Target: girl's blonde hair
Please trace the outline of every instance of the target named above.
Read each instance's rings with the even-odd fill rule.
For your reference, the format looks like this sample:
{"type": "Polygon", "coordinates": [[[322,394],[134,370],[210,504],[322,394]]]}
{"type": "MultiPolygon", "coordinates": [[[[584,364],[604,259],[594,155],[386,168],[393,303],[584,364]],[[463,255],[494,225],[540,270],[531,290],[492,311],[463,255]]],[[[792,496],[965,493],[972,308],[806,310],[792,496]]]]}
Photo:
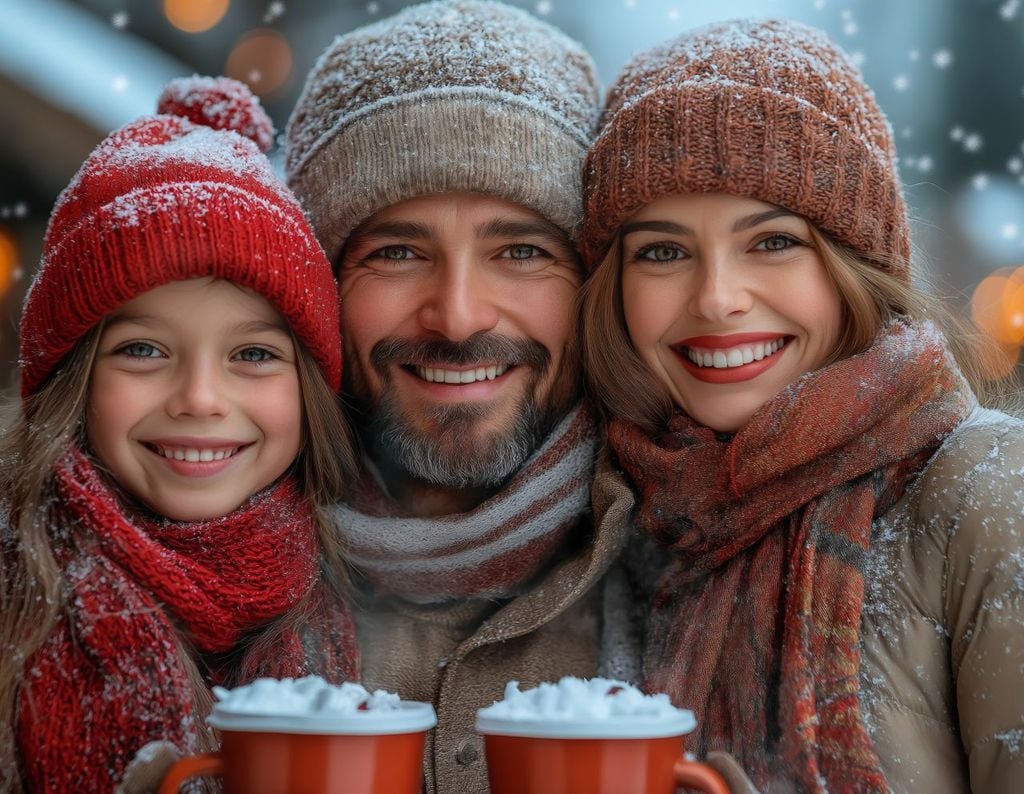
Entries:
{"type": "MultiPolygon", "coordinates": [[[[866,350],[886,323],[897,316],[932,321],[945,333],[947,347],[982,404],[999,403],[999,407],[1016,410],[1008,395],[997,388],[1002,377],[1001,352],[991,339],[944,308],[936,298],[891,273],[882,260],[866,258],[840,245],[810,225],[811,238],[841,298],[843,315],[841,337],[826,364],[866,350]]],[[[675,408],[668,391],[638,355],[630,339],[623,308],[621,238],[616,236],[608,252],[580,291],[576,307],[588,390],[604,419],[619,418],[632,422],[653,436],[664,429],[675,408]]]]}
{"type": "MultiPolygon", "coordinates": [[[[0,638],[0,792],[22,791],[16,748],[17,700],[25,662],[49,635],[66,606],[62,575],[51,545],[52,531],[58,518],[54,495],[54,467],[71,444],[84,444],[89,377],[103,329],[101,322],[82,338],[41,388],[20,403],[13,399],[7,409],[12,418],[0,424],[0,638]]],[[[351,431],[341,412],[339,399],[328,384],[314,358],[292,332],[304,415],[304,441],[292,470],[313,510],[322,551],[322,570],[327,587],[340,597],[345,586],[340,543],[326,512],[339,500],[355,475],[356,463],[351,431]]],[[[194,714],[207,714],[213,700],[187,649],[184,638],[179,638],[182,660],[192,682],[194,714]]],[[[273,630],[298,620],[299,607],[295,616],[286,615],[276,620],[273,630]]]]}

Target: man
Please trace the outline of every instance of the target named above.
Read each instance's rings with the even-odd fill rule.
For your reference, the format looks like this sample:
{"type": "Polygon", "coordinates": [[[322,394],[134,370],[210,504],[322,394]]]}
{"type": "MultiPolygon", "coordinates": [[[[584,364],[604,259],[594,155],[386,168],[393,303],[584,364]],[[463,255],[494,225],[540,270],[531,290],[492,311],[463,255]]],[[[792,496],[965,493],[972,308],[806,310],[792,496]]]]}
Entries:
{"type": "Polygon", "coordinates": [[[286,163],[289,182],[310,213],[318,236],[339,271],[346,398],[364,450],[364,476],[336,517],[355,581],[363,682],[435,704],[439,723],[425,757],[427,792],[482,792],[488,790],[481,748],[473,728],[475,710],[501,697],[507,680],[529,686],[566,675],[629,674],[636,647],[624,619],[609,627],[605,612],[618,614],[606,574],[625,541],[624,515],[592,528],[587,519],[595,442],[594,421],[580,399],[579,363],[572,344],[573,302],[582,278],[572,241],[581,217],[582,165],[597,117],[598,89],[593,63],[579,45],[526,13],[497,3],[455,0],[410,7],[396,16],[336,39],[315,65],[289,124],[286,163]]]}

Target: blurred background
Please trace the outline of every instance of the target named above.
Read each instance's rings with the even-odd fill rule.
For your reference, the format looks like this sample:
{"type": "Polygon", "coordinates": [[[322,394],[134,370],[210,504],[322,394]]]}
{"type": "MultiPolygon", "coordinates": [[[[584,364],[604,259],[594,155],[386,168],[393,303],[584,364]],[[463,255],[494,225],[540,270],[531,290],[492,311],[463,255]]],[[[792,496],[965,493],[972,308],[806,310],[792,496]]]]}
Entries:
{"type": "MultiPolygon", "coordinates": [[[[1020,347],[1024,342],[1024,161],[1024,10],[1017,0],[651,0],[511,0],[515,4],[561,28],[592,52],[606,87],[633,53],[694,26],[734,17],[789,17],[823,28],[855,58],[893,126],[899,148],[901,172],[914,221],[916,270],[958,313],[969,314],[1002,345],[1005,373],[1021,379],[1020,347]]],[[[281,131],[313,62],[336,35],[392,14],[407,4],[398,0],[297,0],[293,2],[243,0],[0,0],[0,387],[12,383],[17,355],[17,322],[25,292],[38,263],[47,216],[56,198],[89,152],[110,130],[154,109],[159,90],[171,77],[193,74],[228,74],[252,85],[281,131]]]]}

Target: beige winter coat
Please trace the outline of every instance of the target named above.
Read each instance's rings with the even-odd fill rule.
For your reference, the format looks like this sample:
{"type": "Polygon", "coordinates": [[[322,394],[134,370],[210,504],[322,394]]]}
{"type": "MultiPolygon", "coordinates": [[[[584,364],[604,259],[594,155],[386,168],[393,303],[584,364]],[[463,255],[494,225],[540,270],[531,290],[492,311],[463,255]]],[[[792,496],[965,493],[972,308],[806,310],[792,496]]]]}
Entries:
{"type": "MultiPolygon", "coordinates": [[[[861,700],[864,717],[892,791],[937,794],[964,792],[1000,794],[1024,790],[1024,423],[994,411],[978,410],[946,440],[901,500],[876,523],[865,576],[867,587],[861,631],[861,700]]],[[[626,485],[621,474],[605,463],[599,467],[595,489],[620,489],[626,485]]],[[[631,494],[617,508],[629,510],[631,494]]]]}
{"type": "Polygon", "coordinates": [[[488,790],[482,743],[474,732],[475,711],[502,697],[506,681],[517,680],[525,687],[571,675],[591,677],[598,673],[604,608],[603,578],[619,554],[627,535],[627,518],[613,507],[595,529],[584,528],[578,550],[557,564],[532,590],[500,607],[484,602],[460,602],[454,606],[418,606],[396,599],[365,599],[355,605],[364,686],[399,692],[403,698],[433,702],[439,724],[429,737],[424,759],[425,791],[429,794],[482,794],[488,790]]]}

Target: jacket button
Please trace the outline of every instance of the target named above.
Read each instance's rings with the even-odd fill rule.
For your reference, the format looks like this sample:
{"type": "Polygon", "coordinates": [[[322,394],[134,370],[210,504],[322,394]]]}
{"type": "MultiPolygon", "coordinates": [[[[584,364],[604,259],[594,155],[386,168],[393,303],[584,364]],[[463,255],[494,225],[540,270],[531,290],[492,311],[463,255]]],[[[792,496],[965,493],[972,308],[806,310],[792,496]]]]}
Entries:
{"type": "Polygon", "coordinates": [[[460,741],[456,749],[455,756],[456,762],[460,765],[467,766],[475,762],[479,757],[478,739],[475,737],[468,737],[460,741]]]}

